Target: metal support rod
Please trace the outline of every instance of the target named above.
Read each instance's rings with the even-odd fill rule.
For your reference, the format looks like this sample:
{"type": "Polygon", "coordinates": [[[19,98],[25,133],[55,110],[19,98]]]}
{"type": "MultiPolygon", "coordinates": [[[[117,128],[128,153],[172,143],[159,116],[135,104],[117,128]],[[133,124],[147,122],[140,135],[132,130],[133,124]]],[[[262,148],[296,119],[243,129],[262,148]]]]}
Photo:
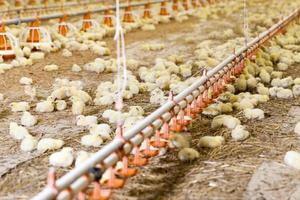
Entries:
{"type": "MultiPolygon", "coordinates": [[[[167,102],[140,122],[124,133],[125,140],[133,140],[140,133],[146,134],[150,136],[153,130],[149,130],[149,125],[154,124],[154,126],[158,128],[162,124],[157,120],[161,117],[170,118],[169,113],[170,110],[177,107],[177,111],[180,105],[181,108],[186,107],[186,101],[191,102],[201,91],[201,87],[210,79],[211,79],[231,63],[237,58],[244,59],[248,50],[261,44],[261,42],[275,35],[281,28],[286,26],[297,17],[299,17],[299,8],[291,14],[283,19],[266,31],[261,34],[239,50],[233,55],[230,56],[207,73],[207,76],[202,77],[196,82],[174,97],[174,101],[169,101],[167,102]]],[[[65,175],[56,181],[57,191],[47,186],[43,191],[33,198],[33,200],[46,200],[55,198],[58,190],[58,199],[68,199],[70,194],[66,193],[59,193],[65,189],[70,188],[75,192],[78,192],[92,181],[92,179],[83,179],[82,177],[87,174],[89,169],[102,162],[105,163],[104,167],[113,165],[117,161],[118,157],[111,155],[119,149],[126,146],[124,140],[116,138],[105,146],[80,166],[76,167],[65,175]]],[[[137,143],[142,142],[137,139],[137,143]]]]}

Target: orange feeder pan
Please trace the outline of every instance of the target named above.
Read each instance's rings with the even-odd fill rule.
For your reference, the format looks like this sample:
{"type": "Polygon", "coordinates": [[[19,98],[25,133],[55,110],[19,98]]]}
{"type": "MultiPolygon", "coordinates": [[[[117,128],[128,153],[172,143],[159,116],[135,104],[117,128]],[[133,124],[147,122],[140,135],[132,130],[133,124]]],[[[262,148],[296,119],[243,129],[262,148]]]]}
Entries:
{"type": "Polygon", "coordinates": [[[134,23],[135,21],[133,17],[132,12],[131,6],[127,6],[125,9],[123,20],[124,23],[134,23]]]}
{"type": "Polygon", "coordinates": [[[152,17],[151,12],[150,3],[146,3],[148,4],[145,4],[144,10],[143,19],[151,19],[152,17]]]}
{"type": "MultiPolygon", "coordinates": [[[[0,50],[12,50],[12,47],[9,40],[5,34],[4,33],[6,32],[5,28],[5,24],[3,23],[0,28],[0,33],[3,33],[0,36],[0,50]]],[[[2,56],[4,60],[10,60],[15,58],[16,57],[15,54],[10,54],[12,55],[4,55],[2,56]]]]}
{"type": "Polygon", "coordinates": [[[88,11],[88,13],[85,13],[83,17],[83,19],[81,31],[86,31],[92,27],[92,22],[90,21],[91,19],[91,15],[88,11]]]}
{"type": "Polygon", "coordinates": [[[166,7],[166,2],[161,2],[160,15],[163,16],[168,16],[169,14],[166,7]]]}
{"type": "Polygon", "coordinates": [[[148,160],[147,159],[142,157],[140,152],[139,151],[139,147],[136,146],[135,149],[135,153],[133,157],[133,158],[130,159],[130,163],[136,166],[140,167],[144,166],[148,164],[148,160]]]}
{"type": "Polygon", "coordinates": [[[32,29],[29,30],[29,35],[27,39],[27,42],[34,43],[39,43],[41,39],[41,34],[39,29],[34,29],[34,28],[39,27],[40,27],[40,21],[37,19],[31,23],[30,28],[32,28],[32,29]]]}
{"type": "Polygon", "coordinates": [[[111,11],[108,9],[109,10],[105,10],[103,22],[103,24],[107,26],[108,27],[114,27],[113,22],[111,15],[111,11]]]}
{"type": "Polygon", "coordinates": [[[58,26],[58,33],[64,36],[66,36],[69,31],[69,29],[66,23],[65,23],[67,19],[67,16],[66,15],[62,17],[59,22],[60,24],[58,26]]]}

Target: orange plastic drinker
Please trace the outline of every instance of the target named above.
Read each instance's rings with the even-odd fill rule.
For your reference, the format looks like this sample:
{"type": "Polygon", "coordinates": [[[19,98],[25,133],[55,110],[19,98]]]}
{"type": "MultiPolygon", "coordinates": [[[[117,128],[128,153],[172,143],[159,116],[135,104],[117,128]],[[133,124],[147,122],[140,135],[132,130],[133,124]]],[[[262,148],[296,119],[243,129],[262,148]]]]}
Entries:
{"type": "Polygon", "coordinates": [[[180,125],[177,121],[176,117],[173,117],[170,122],[170,130],[174,132],[181,132],[184,128],[184,126],[180,125]]]}
{"type": "Polygon", "coordinates": [[[89,199],[92,200],[107,200],[111,197],[112,193],[112,190],[110,189],[102,189],[100,186],[99,182],[95,181],[93,185],[94,187],[89,199]]]}
{"type": "Polygon", "coordinates": [[[153,140],[150,142],[151,146],[158,148],[161,148],[166,147],[167,143],[166,141],[162,141],[160,136],[160,132],[161,131],[157,130],[155,132],[154,140],[153,140]]]}
{"type": "Polygon", "coordinates": [[[110,175],[109,179],[104,182],[105,187],[112,189],[118,189],[123,187],[125,183],[126,182],[122,179],[116,178],[115,174],[115,170],[111,167],[107,170],[110,170],[110,175]]]}
{"type": "Polygon", "coordinates": [[[146,148],[140,152],[146,157],[153,157],[157,155],[158,155],[159,151],[154,149],[155,150],[150,149],[151,144],[150,143],[150,139],[148,138],[145,139],[146,144],[146,148]]]}
{"type": "Polygon", "coordinates": [[[144,166],[147,164],[148,164],[148,160],[145,158],[143,158],[139,150],[139,147],[135,146],[137,147],[134,147],[134,151],[135,151],[133,158],[131,159],[131,163],[134,165],[139,167],[144,166]]]}
{"type": "Polygon", "coordinates": [[[117,174],[121,175],[119,176],[127,177],[131,177],[137,174],[137,169],[129,168],[128,165],[128,158],[127,156],[123,156],[122,160],[123,166],[121,169],[117,170],[117,174]]]}

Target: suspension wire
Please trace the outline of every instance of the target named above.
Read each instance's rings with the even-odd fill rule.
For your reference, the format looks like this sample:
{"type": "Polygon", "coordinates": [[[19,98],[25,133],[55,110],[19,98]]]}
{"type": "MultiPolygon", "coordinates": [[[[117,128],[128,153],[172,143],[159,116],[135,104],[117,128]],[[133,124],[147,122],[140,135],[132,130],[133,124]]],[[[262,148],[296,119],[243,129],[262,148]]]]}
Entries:
{"type": "Polygon", "coordinates": [[[119,0],[116,0],[116,29],[114,39],[116,41],[117,53],[117,97],[115,102],[115,106],[116,110],[121,111],[123,107],[123,93],[126,89],[127,83],[127,73],[126,58],[125,43],[124,32],[121,24],[120,15],[120,4],[119,0]]]}

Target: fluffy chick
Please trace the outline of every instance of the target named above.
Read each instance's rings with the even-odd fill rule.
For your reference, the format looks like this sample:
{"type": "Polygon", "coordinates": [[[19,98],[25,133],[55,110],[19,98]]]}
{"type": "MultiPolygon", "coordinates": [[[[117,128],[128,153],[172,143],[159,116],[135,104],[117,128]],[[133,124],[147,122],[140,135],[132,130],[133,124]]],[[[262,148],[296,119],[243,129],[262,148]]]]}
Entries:
{"type": "Polygon", "coordinates": [[[184,133],[173,133],[172,135],[171,133],[170,140],[171,144],[177,148],[186,148],[190,147],[190,138],[184,133]]]}
{"type": "Polygon", "coordinates": [[[200,157],[200,156],[199,152],[192,148],[185,148],[181,149],[178,153],[178,156],[179,160],[184,161],[182,162],[192,161],[200,157]]]}
{"type": "Polygon", "coordinates": [[[211,148],[215,148],[221,146],[225,141],[224,137],[222,136],[205,136],[200,138],[199,143],[200,147],[211,148]]]}
{"type": "Polygon", "coordinates": [[[73,153],[73,149],[70,147],[66,147],[61,150],[62,151],[56,152],[50,155],[49,160],[49,161],[52,166],[61,167],[68,167],[72,165],[74,158],[73,153]]]}

